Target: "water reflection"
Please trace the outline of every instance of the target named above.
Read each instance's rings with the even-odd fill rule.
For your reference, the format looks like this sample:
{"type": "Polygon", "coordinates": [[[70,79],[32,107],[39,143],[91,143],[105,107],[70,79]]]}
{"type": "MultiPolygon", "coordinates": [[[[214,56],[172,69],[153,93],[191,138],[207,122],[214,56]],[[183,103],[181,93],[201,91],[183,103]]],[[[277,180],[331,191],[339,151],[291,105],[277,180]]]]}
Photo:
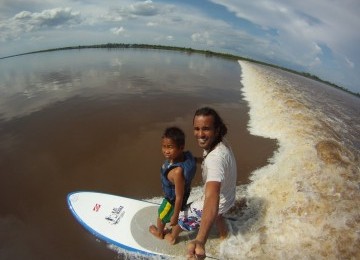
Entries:
{"type": "Polygon", "coordinates": [[[51,104],[77,96],[92,98],[100,96],[117,96],[123,98],[127,95],[149,95],[192,93],[199,96],[211,93],[224,100],[230,97],[234,97],[234,93],[228,91],[236,91],[236,99],[230,101],[239,101],[238,73],[234,66],[228,71],[226,62],[217,61],[215,66],[211,59],[199,56],[187,56],[179,53],[123,50],[119,52],[98,50],[83,50],[79,51],[67,51],[18,57],[13,60],[3,60],[0,64],[1,70],[0,91],[1,89],[0,105],[2,117],[8,119],[25,115],[41,109],[51,104]],[[17,66],[21,62],[26,62],[27,66],[17,66]],[[213,90],[221,93],[210,92],[213,90]]]}

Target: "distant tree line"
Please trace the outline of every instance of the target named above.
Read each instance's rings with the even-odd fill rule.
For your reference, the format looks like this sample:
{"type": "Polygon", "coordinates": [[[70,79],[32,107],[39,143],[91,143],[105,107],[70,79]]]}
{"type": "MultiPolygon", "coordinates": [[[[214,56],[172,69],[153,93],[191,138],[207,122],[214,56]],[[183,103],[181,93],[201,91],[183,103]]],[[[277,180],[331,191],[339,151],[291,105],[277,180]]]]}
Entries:
{"type": "Polygon", "coordinates": [[[242,60],[249,61],[260,64],[273,67],[307,77],[312,79],[332,86],[352,94],[356,96],[360,97],[360,93],[354,93],[343,87],[327,81],[323,80],[318,77],[307,72],[300,72],[275,65],[243,57],[231,54],[209,51],[211,50],[204,50],[189,48],[173,46],[156,45],[144,44],[137,44],[115,43],[106,43],[108,44],[85,45],[47,49],[45,50],[36,51],[13,55],[0,58],[1,59],[31,54],[64,50],[83,49],[95,48],[120,49],[126,49],[130,48],[139,49],[155,49],[176,51],[183,52],[190,54],[195,53],[202,54],[208,57],[212,56],[217,57],[233,60],[242,60]]]}

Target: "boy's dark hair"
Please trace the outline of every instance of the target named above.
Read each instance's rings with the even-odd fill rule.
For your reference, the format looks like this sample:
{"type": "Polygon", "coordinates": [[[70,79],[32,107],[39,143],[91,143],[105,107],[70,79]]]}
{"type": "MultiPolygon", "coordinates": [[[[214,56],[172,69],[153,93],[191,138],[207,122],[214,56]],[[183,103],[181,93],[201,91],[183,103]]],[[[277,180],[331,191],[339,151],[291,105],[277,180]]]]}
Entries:
{"type": "Polygon", "coordinates": [[[219,132],[218,133],[218,136],[213,145],[215,146],[217,143],[221,142],[223,138],[227,133],[227,128],[222,119],[217,112],[213,109],[209,107],[204,107],[197,110],[196,111],[193,120],[194,123],[195,116],[212,116],[214,120],[214,125],[215,131],[219,132]]]}
{"type": "Polygon", "coordinates": [[[185,135],[183,131],[180,128],[176,127],[170,127],[166,128],[163,134],[162,138],[168,138],[174,141],[178,147],[185,146],[185,135]]]}

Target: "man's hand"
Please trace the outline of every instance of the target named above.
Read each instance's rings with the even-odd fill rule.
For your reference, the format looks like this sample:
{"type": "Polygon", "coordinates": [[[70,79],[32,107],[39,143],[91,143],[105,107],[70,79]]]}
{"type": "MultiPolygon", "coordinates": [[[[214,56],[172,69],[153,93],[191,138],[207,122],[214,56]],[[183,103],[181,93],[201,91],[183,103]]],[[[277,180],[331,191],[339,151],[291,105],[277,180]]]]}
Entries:
{"type": "Polygon", "coordinates": [[[194,241],[189,242],[187,246],[187,259],[191,260],[200,259],[205,259],[206,255],[205,252],[205,248],[204,243],[201,242],[197,240],[192,240],[194,241]]]}

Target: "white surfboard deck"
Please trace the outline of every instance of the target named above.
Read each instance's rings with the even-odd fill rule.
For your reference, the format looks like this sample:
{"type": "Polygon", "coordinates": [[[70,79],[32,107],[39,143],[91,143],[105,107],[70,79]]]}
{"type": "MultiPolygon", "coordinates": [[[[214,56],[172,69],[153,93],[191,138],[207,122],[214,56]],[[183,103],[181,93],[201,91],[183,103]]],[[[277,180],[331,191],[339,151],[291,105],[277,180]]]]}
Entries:
{"type": "MultiPolygon", "coordinates": [[[[155,238],[148,230],[151,223],[156,225],[158,204],[114,195],[95,192],[82,191],[68,194],[67,200],[70,210],[74,216],[87,230],[100,239],[106,242],[135,253],[139,253],[145,255],[157,255],[174,257],[179,256],[184,256],[186,252],[186,242],[195,238],[196,233],[192,232],[182,232],[178,239],[178,243],[174,245],[169,245],[166,241],[155,238]]],[[[207,243],[207,254],[212,253],[208,251],[208,245],[215,243],[218,245],[218,239],[212,239],[211,244],[207,243]]]]}

